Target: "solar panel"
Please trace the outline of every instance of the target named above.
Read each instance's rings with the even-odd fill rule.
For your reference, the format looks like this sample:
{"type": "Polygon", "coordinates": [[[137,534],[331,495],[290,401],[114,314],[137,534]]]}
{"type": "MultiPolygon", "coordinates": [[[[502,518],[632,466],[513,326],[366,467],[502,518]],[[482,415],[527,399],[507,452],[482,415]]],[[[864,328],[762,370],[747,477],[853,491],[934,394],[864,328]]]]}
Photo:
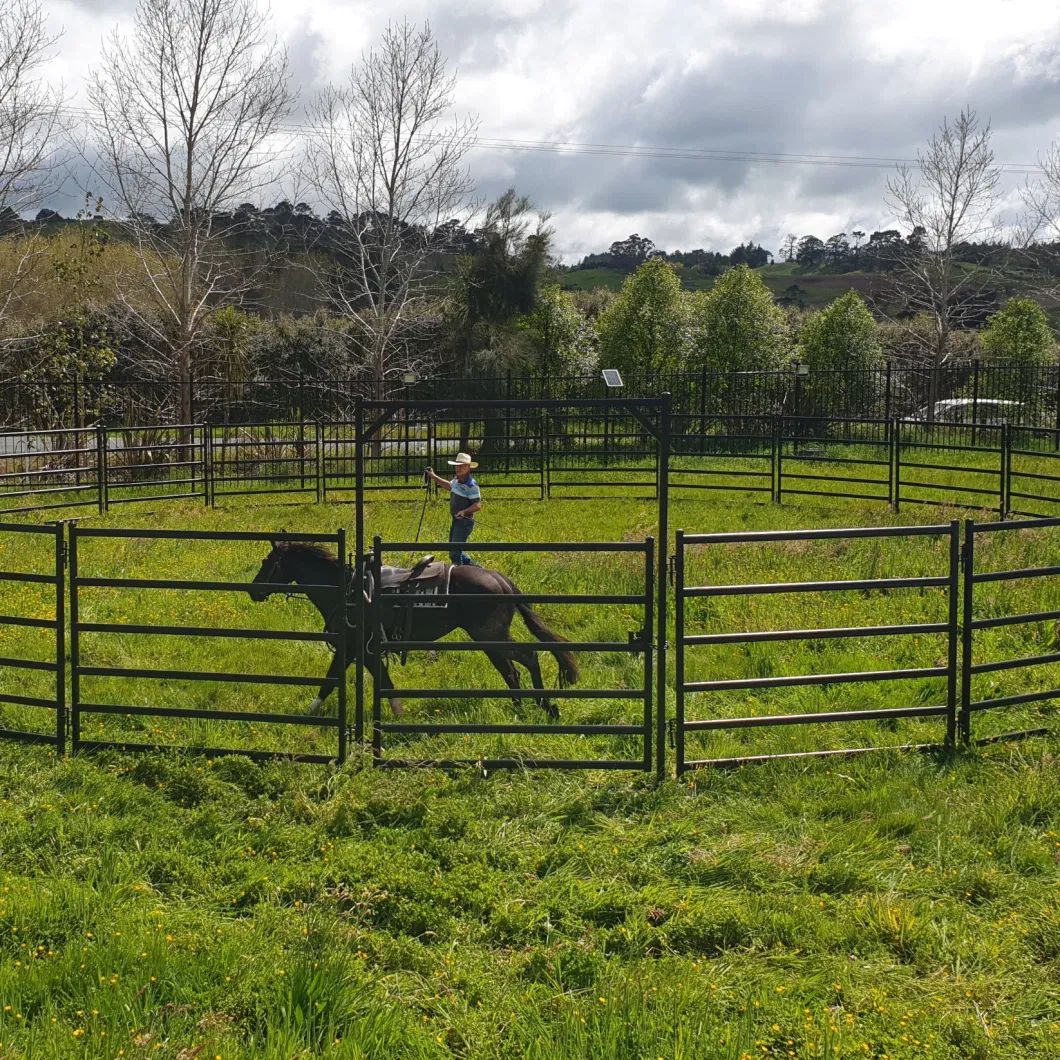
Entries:
{"type": "Polygon", "coordinates": [[[616,388],[623,387],[624,384],[618,369],[604,369],[602,372],[603,379],[606,385],[611,388],[616,388]]]}

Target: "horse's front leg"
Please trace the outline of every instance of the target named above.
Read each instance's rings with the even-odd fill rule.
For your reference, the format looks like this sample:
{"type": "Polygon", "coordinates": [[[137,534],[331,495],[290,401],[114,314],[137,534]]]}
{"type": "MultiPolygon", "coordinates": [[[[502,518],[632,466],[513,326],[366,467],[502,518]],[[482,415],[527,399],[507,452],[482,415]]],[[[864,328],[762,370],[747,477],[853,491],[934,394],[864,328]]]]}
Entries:
{"type": "Polygon", "coordinates": [[[329,695],[338,688],[339,681],[345,679],[340,653],[336,652],[334,656],[316,697],[311,704],[307,713],[316,714],[321,708],[329,695]]]}
{"type": "MultiPolygon", "coordinates": [[[[380,688],[387,691],[394,691],[396,688],[391,679],[385,662],[382,662],[379,669],[380,688]]],[[[399,698],[393,697],[389,697],[392,711],[395,716],[401,716],[404,712],[403,703],[399,698]]]]}

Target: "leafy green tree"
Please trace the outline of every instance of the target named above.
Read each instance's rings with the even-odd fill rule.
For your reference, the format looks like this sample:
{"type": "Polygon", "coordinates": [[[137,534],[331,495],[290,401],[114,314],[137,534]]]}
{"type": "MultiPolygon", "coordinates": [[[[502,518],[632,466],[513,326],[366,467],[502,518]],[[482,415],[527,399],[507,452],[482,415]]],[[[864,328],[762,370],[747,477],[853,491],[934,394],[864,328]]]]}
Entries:
{"type": "Polygon", "coordinates": [[[866,305],[856,291],[850,290],[823,310],[810,316],[800,330],[798,350],[799,359],[810,366],[810,372],[803,389],[803,411],[809,413],[843,409],[847,415],[856,415],[869,407],[874,395],[873,381],[868,372],[880,359],[881,347],[874,318],[866,305]]]}
{"type": "Polygon", "coordinates": [[[802,327],[799,338],[799,359],[809,365],[812,373],[831,370],[864,369],[871,367],[879,358],[880,347],[876,334],[876,324],[867,306],[855,290],[850,290],[823,310],[811,316],[802,327]]]}
{"type": "Polygon", "coordinates": [[[1045,363],[1050,360],[1053,349],[1053,339],[1045,312],[1037,302],[1030,298],[1017,296],[1010,299],[1001,310],[992,317],[980,334],[980,348],[988,362],[996,364],[1027,366],[1045,363]]]}
{"type": "Polygon", "coordinates": [[[721,275],[709,293],[692,296],[694,366],[720,372],[776,369],[786,360],[790,347],[789,332],[784,314],[774,303],[771,293],[757,273],[743,265],[721,275]]]}
{"type": "Polygon", "coordinates": [[[554,284],[542,288],[532,312],[520,319],[519,326],[528,336],[536,353],[536,369],[547,376],[557,376],[583,374],[592,370],[596,360],[596,352],[591,327],[579,311],[571,294],[554,284]]]}
{"type": "Polygon", "coordinates": [[[688,348],[687,305],[677,276],[671,265],[660,257],[648,259],[626,280],[620,293],[598,318],[596,323],[601,366],[632,372],[661,372],[678,370],[683,367],[688,348]]]}

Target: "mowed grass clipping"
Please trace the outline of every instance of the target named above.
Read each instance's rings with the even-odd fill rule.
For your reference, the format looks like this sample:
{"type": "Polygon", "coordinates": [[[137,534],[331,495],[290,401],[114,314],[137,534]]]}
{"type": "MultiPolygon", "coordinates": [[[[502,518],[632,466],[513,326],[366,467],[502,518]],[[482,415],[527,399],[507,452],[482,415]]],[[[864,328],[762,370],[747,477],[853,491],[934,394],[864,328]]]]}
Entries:
{"type": "MultiPolygon", "coordinates": [[[[306,1058],[311,1057],[929,1057],[1060,1056],[1060,789],[1054,737],[947,754],[868,756],[701,773],[660,785],[635,774],[377,772],[355,753],[344,768],[121,753],[57,760],[47,749],[0,744],[0,1057],[306,1058]]],[[[909,575],[947,567],[939,538],[906,542],[827,542],[802,547],[708,546],[694,551],[689,568],[704,583],[909,575]]],[[[856,593],[713,601],[694,615],[703,631],[939,620],[947,602],[935,589],[867,596],[856,593]]],[[[82,643],[93,664],[322,675],[330,659],[322,645],[99,635],[82,643]]],[[[940,638],[791,643],[696,649],[694,674],[723,677],[933,665],[945,647],[940,638]]],[[[253,604],[245,595],[86,590],[83,619],[320,630],[319,616],[302,600],[253,604]]],[[[656,530],[651,501],[491,502],[475,531],[478,540],[639,540],[656,530]]],[[[91,575],[250,578],[268,547],[127,541],[88,541],[78,560],[91,575]]],[[[697,531],[948,521],[952,512],[760,506],[713,496],[674,504],[669,525],[697,531]]],[[[352,523],[352,506],[198,508],[159,503],[155,514],[133,506],[85,525],[328,531],[352,523]]],[[[753,704],[733,693],[690,698],[690,715],[811,711],[941,700],[937,680],[831,690],[764,690],[753,704]]],[[[96,700],[298,712],[315,689],[93,679],[96,700]]],[[[322,750],[330,737],[321,730],[116,717],[99,718],[122,738],[180,744],[208,736],[235,746],[322,750]]],[[[819,726],[702,739],[708,754],[911,742],[905,724],[939,737],[941,721],[819,726]]],[[[508,553],[495,561],[527,592],[621,592],[638,577],[630,563],[508,553]]],[[[498,687],[500,680],[483,657],[438,653],[391,667],[398,686],[498,687]]],[[[541,606],[545,621],[571,639],[621,639],[638,626],[638,609],[541,606]]],[[[1046,565],[1055,554],[1055,535],[1015,533],[981,545],[979,569],[1046,565]]],[[[483,703],[440,699],[407,704],[428,720],[539,719],[532,702],[517,708],[501,697],[483,703]]],[[[1056,630],[1042,624],[985,632],[976,643],[984,658],[1046,653],[1056,630]]],[[[1049,582],[991,584],[984,611],[1056,609],[1049,582]]],[[[585,739],[480,737],[463,751],[585,755],[585,739]]],[[[404,539],[420,513],[412,501],[371,504],[368,530],[404,539]]],[[[635,680],[637,666],[623,656],[582,657],[584,688],[635,680]]],[[[983,676],[977,698],[1055,683],[1055,668],[983,676]]],[[[976,735],[1049,724],[1049,706],[976,716],[976,735]]],[[[589,700],[563,703],[564,720],[622,720],[628,705],[589,700]]],[[[47,612],[47,592],[6,584],[0,614],[47,612]]],[[[47,657],[47,638],[8,627],[1,655],[47,657]]],[[[47,712],[5,706],[2,727],[47,725],[47,712]]],[[[39,556],[5,541],[0,569],[30,569],[39,556]]],[[[3,689],[45,687],[47,674],[2,671],[3,689]]],[[[423,537],[442,537],[448,523],[440,500],[429,507],[423,537]]],[[[451,751],[461,738],[414,738],[417,755],[451,751]]],[[[594,741],[593,754],[626,756],[628,739],[594,741]]]]}

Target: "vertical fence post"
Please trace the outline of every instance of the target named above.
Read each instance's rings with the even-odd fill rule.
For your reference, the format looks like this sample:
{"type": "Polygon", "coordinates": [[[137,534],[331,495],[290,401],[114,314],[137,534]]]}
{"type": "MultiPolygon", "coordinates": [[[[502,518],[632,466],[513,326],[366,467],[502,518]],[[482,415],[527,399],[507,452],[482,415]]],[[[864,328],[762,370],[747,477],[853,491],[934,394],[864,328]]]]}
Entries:
{"type": "Polygon", "coordinates": [[[213,482],[213,434],[211,425],[207,423],[204,427],[204,484],[205,504],[211,508],[215,506],[213,482]]]}
{"type": "Polygon", "coordinates": [[[959,520],[952,520],[950,524],[950,563],[948,593],[947,688],[946,746],[953,746],[956,740],[957,730],[958,657],[960,577],[960,564],[961,548],[959,520]]]}
{"type": "Polygon", "coordinates": [[[978,424],[978,407],[980,383],[979,362],[977,359],[973,361],[973,396],[971,444],[974,446],[976,443],[978,424]]]}
{"type": "Polygon", "coordinates": [[[970,519],[965,522],[964,545],[961,558],[963,567],[963,620],[961,630],[962,649],[960,710],[958,728],[959,739],[966,744],[970,741],[970,716],[973,652],[974,590],[974,555],[975,521],[970,519]]]}
{"type": "Polygon", "coordinates": [[[551,497],[551,484],[549,470],[550,456],[548,410],[542,408],[540,418],[540,446],[541,478],[540,491],[542,500],[551,497]]]}
{"type": "Polygon", "coordinates": [[[355,410],[355,542],[353,589],[356,614],[355,650],[356,656],[355,716],[355,741],[360,745],[364,738],[364,701],[363,688],[364,672],[365,610],[363,569],[364,537],[364,491],[363,442],[363,410],[362,399],[357,396],[355,410]]]}
{"type": "Polygon", "coordinates": [[[658,501],[658,539],[661,544],[658,563],[657,620],[658,628],[656,656],[657,660],[656,727],[656,761],[657,775],[661,778],[665,772],[667,703],[666,692],[667,575],[669,551],[668,543],[668,476],[667,472],[670,443],[671,397],[668,392],[662,395],[662,405],[659,415],[659,445],[664,472],[661,479],[661,489],[658,501]]]}
{"type": "Polygon", "coordinates": [[[338,706],[338,738],[337,757],[340,765],[345,762],[347,755],[348,728],[347,685],[347,632],[348,628],[347,613],[349,596],[348,573],[346,562],[346,533],[344,527],[337,530],[337,540],[340,576],[339,584],[340,598],[335,626],[336,642],[335,648],[339,663],[338,706]]]}
{"type": "Polygon", "coordinates": [[[319,419],[314,422],[315,446],[315,462],[316,496],[317,503],[321,503],[325,500],[324,487],[323,462],[323,424],[319,419]]]}
{"type": "Polygon", "coordinates": [[[885,366],[885,382],[884,405],[884,419],[890,423],[892,416],[892,368],[891,363],[889,360],[885,366]]]}
{"type": "Polygon", "coordinates": [[[784,419],[783,415],[776,415],[774,419],[773,431],[774,435],[775,470],[775,501],[778,505],[782,503],[783,471],[783,429],[784,419]]]}
{"type": "Polygon", "coordinates": [[[891,434],[892,438],[891,451],[891,473],[893,484],[893,497],[892,506],[895,513],[900,512],[901,494],[901,457],[900,420],[896,418],[892,421],[891,434]]]}
{"type": "Polygon", "coordinates": [[[643,628],[641,632],[644,664],[643,685],[645,695],[643,717],[643,767],[646,772],[652,769],[653,749],[651,737],[653,730],[654,655],[652,646],[655,623],[655,581],[656,575],[655,542],[654,536],[648,536],[645,541],[644,566],[644,591],[645,595],[643,628]]]}
{"type": "Polygon", "coordinates": [[[98,424],[96,431],[97,455],[97,480],[98,510],[101,515],[107,511],[107,485],[106,481],[107,445],[106,430],[103,424],[98,424]]]}
{"type": "Polygon", "coordinates": [[[1011,475],[1012,441],[1012,432],[1010,423],[1003,423],[1001,429],[1001,440],[999,490],[999,514],[1001,522],[1005,520],[1010,509],[1011,475]]]}
{"type": "Polygon", "coordinates": [[[1054,428],[1055,426],[1054,441],[1054,451],[1060,451],[1060,364],[1056,368],[1056,385],[1054,391],[1055,413],[1054,428]]]}
{"type": "Polygon", "coordinates": [[[56,640],[55,644],[56,660],[55,682],[56,708],[56,753],[58,757],[64,756],[66,751],[66,706],[65,683],[65,607],[66,523],[61,520],[55,525],[55,626],[56,640]]]}
{"type": "Polygon", "coordinates": [[[80,672],[78,598],[78,581],[77,522],[73,520],[70,524],[69,547],[70,592],[70,610],[71,696],[71,719],[72,753],[77,754],[80,744],[80,672]]]}
{"type": "MultiPolygon", "coordinates": [[[[370,667],[373,687],[372,698],[372,747],[373,765],[378,764],[382,757],[382,687],[383,595],[381,591],[382,545],[381,536],[375,534],[371,554],[372,580],[374,588],[373,600],[370,608],[371,640],[374,649],[370,667]]],[[[411,626],[404,621],[404,612],[402,608],[399,612],[399,629],[405,629],[411,626]]]]}
{"type": "Polygon", "coordinates": [[[684,772],[685,757],[684,744],[685,728],[685,704],[684,681],[685,670],[684,641],[685,618],[684,611],[685,559],[684,529],[678,529],[675,536],[675,585],[674,590],[675,612],[675,706],[674,735],[676,766],[676,774],[679,780],[684,772]]]}

